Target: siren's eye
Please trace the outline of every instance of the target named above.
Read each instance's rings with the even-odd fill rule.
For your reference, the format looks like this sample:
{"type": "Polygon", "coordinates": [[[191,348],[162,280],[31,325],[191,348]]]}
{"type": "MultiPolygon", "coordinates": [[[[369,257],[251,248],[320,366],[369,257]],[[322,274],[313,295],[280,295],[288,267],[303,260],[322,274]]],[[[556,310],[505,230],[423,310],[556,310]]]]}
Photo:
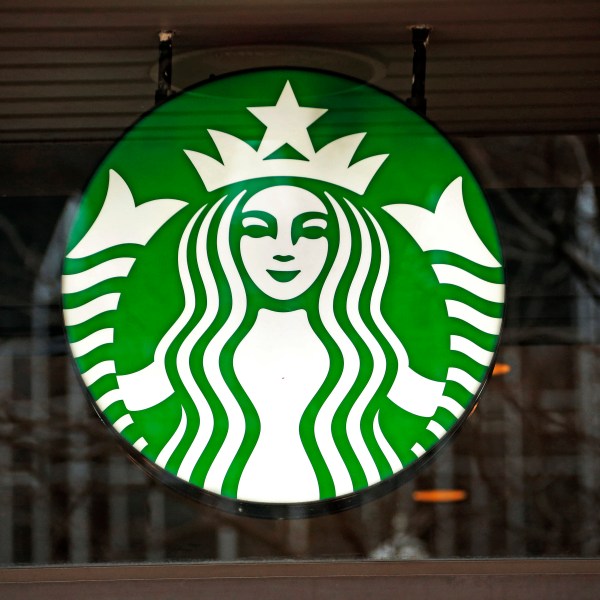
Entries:
{"type": "Polygon", "coordinates": [[[293,243],[296,243],[299,238],[303,237],[309,239],[317,239],[326,235],[327,221],[324,214],[317,212],[308,212],[300,215],[294,219],[292,226],[292,231],[293,243]]]}
{"type": "Polygon", "coordinates": [[[277,234],[277,222],[275,217],[269,213],[262,211],[249,211],[242,214],[242,221],[243,235],[246,235],[257,238],[262,237],[269,237],[276,238],[277,234]]]}

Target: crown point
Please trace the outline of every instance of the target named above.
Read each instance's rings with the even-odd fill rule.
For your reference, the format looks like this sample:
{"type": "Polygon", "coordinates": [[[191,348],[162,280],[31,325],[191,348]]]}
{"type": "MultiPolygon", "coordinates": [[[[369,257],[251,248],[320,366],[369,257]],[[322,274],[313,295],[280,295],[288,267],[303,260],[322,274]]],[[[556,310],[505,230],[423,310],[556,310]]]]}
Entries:
{"type": "Polygon", "coordinates": [[[314,157],[314,149],[307,130],[309,126],[326,113],[327,109],[300,106],[298,102],[290,81],[287,81],[275,105],[274,106],[246,107],[250,112],[264,124],[267,128],[257,153],[263,158],[267,157],[286,144],[292,147],[306,158],[314,157]]]}

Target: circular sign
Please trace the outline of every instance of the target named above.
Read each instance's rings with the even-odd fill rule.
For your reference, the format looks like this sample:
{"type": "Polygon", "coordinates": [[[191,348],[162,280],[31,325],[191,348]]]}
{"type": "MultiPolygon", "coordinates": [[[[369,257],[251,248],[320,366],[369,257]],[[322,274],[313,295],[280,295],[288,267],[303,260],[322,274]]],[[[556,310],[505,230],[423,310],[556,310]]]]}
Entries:
{"type": "Polygon", "coordinates": [[[232,74],[185,91],[140,119],[110,151],[86,188],[70,234],[63,273],[64,319],[73,356],[97,411],[141,461],[168,483],[213,503],[242,512],[279,516],[316,513],[352,505],[370,492],[380,494],[417,470],[465,418],[475,402],[488,373],[498,342],[504,299],[504,281],[498,237],[482,191],[462,159],[437,129],[390,95],[345,77],[308,70],[273,69],[232,74]]]}

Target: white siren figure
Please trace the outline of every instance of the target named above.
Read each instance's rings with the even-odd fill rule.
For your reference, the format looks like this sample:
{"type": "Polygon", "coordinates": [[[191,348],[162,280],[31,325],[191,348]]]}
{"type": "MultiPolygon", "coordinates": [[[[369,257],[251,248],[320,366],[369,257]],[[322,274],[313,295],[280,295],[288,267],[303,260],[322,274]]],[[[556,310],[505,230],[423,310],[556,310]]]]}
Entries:
{"type": "MultiPolygon", "coordinates": [[[[208,130],[223,162],[192,150],[185,150],[209,193],[225,189],[217,201],[201,208],[186,228],[179,248],[179,271],[185,298],[184,310],[157,347],[154,363],[137,373],[118,377],[121,394],[129,410],[142,410],[167,399],[174,392],[164,361],[177,337],[177,372],[198,413],[199,425],[176,472],[179,477],[190,481],[211,441],[221,436],[212,460],[201,478],[204,489],[254,502],[307,502],[350,493],[359,487],[349,467],[348,453],[359,463],[363,485],[380,482],[382,473],[360,429],[372,398],[383,395],[404,410],[428,418],[443,404],[444,381],[431,381],[412,370],[405,349],[382,315],[381,302],[389,271],[389,250],[381,227],[369,211],[329,192],[328,184],[362,196],[388,155],[371,156],[351,165],[351,160],[366,132],[338,138],[315,153],[307,128],[327,110],[300,106],[288,81],[275,106],[248,108],[267,128],[258,150],[227,132],[208,130]],[[202,315],[196,314],[197,294],[188,259],[193,247],[206,305],[202,315]],[[322,183],[322,194],[270,178],[284,178],[322,183]],[[253,195],[242,187],[235,197],[224,188],[255,180],[266,183],[253,195]],[[346,422],[342,434],[348,444],[339,444],[332,424],[343,405],[346,422]],[[216,397],[227,417],[226,433],[217,433],[214,407],[216,397]],[[287,144],[307,159],[266,158],[287,144]],[[364,386],[356,384],[366,351],[372,368],[364,386]],[[252,307],[248,286],[263,295],[264,306],[252,307]],[[229,359],[238,387],[222,374],[223,363],[229,359]],[[389,368],[396,370],[395,382],[385,390],[381,385],[389,368]],[[359,303],[368,300],[371,328],[364,321],[359,303]],[[203,346],[201,365],[190,363],[193,350],[203,346]],[[332,351],[342,358],[334,369],[332,351]],[[228,308],[224,317],[223,296],[225,288],[228,308]],[[204,372],[204,383],[199,383],[198,368],[204,372]],[[216,262],[223,277],[215,277],[216,262]],[[375,247],[380,261],[372,261],[375,247]],[[343,326],[337,316],[345,312],[343,326]],[[239,221],[238,235],[231,234],[239,221]],[[230,247],[237,238],[240,248],[230,247]],[[222,323],[215,334],[213,324],[222,323]],[[216,249],[208,246],[216,238],[216,249]]],[[[380,426],[377,411],[368,425],[392,473],[403,467],[380,426]]],[[[188,412],[182,406],[181,423],[155,462],[163,467],[181,443],[188,426],[188,412]]]]}

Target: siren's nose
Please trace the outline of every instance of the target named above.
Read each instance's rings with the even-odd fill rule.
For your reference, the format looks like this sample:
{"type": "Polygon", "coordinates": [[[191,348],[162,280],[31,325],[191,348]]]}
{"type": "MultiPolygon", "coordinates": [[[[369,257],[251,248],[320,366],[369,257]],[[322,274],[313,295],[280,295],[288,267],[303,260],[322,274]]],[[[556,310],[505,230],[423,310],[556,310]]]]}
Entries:
{"type": "Polygon", "coordinates": [[[288,262],[294,260],[295,257],[291,255],[279,255],[279,254],[273,256],[274,260],[276,260],[280,262],[288,262]]]}

